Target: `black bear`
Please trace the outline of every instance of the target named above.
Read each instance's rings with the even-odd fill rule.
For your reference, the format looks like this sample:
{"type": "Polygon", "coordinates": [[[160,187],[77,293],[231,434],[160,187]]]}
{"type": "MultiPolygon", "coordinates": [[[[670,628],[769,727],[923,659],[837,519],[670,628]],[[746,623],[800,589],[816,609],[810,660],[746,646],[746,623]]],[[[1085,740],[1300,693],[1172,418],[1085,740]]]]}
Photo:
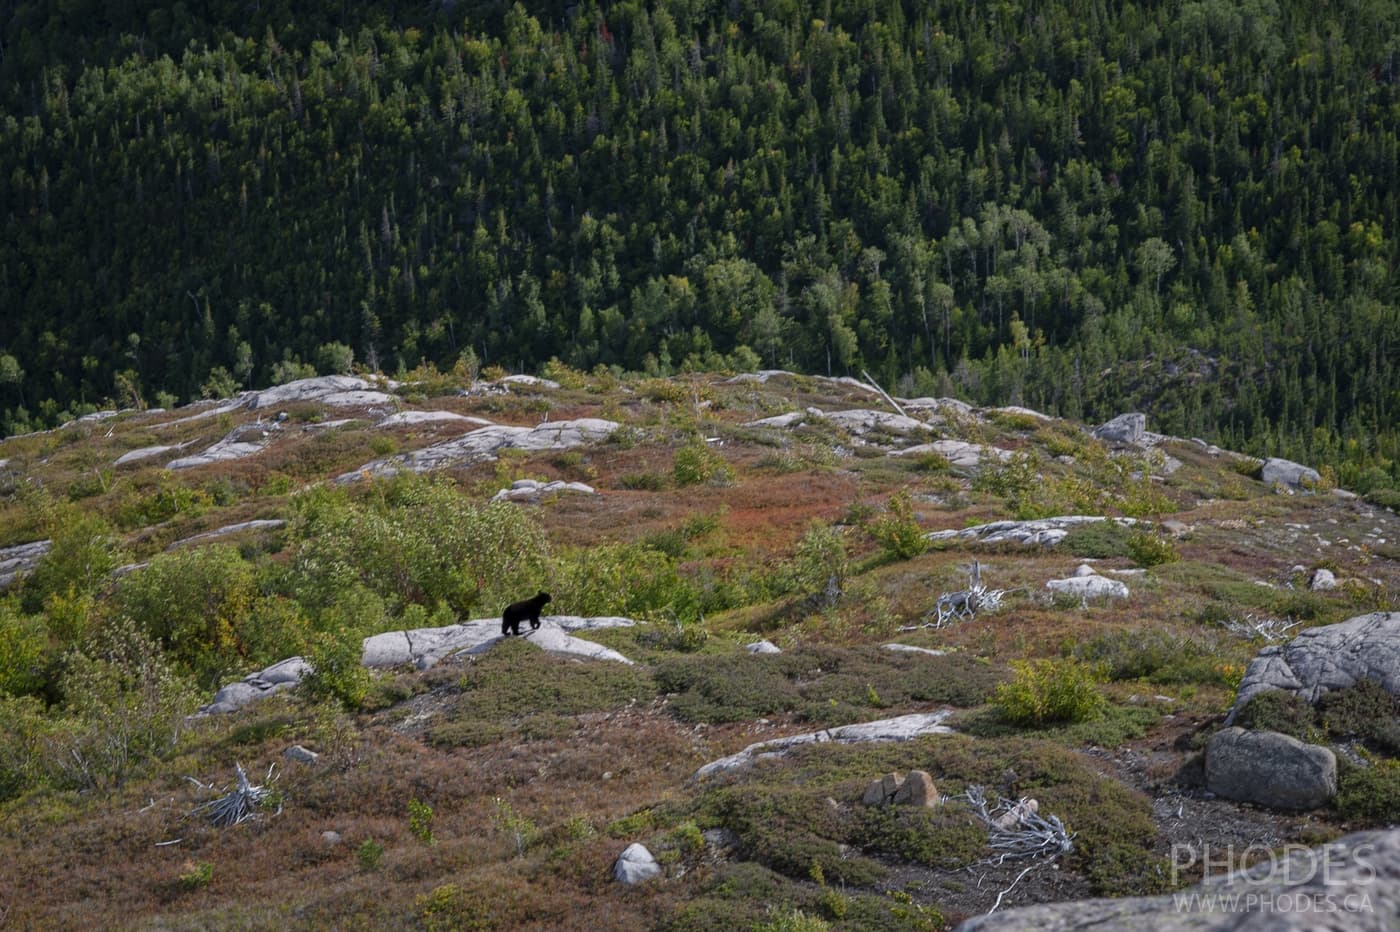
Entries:
{"type": "Polygon", "coordinates": [[[505,608],[502,617],[502,636],[513,634],[520,635],[520,623],[528,618],[532,629],[538,629],[540,625],[540,614],[544,605],[552,600],[548,593],[540,591],[537,595],[529,599],[512,603],[505,608]]]}

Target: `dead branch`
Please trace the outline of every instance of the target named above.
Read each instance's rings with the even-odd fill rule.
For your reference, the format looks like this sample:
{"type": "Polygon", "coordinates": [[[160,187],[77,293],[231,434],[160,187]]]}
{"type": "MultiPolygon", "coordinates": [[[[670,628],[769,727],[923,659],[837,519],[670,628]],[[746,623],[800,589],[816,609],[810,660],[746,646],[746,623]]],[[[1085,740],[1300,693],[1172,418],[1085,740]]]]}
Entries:
{"type": "Polygon", "coordinates": [[[903,408],[889,395],[880,386],[870,375],[867,370],[862,370],[862,374],[867,384],[874,388],[883,399],[898,413],[902,416],[907,416],[903,408]]]}
{"type": "MultiPolygon", "coordinates": [[[[265,785],[252,785],[240,763],[236,763],[237,786],[217,798],[196,807],[189,815],[205,814],[216,828],[234,825],[257,818],[266,802],[272,798],[273,793],[269,785],[274,779],[275,764],[269,767],[265,785]]],[[[185,778],[204,789],[213,789],[212,785],[203,784],[193,778],[185,778]]],[[[282,811],[279,804],[277,812],[282,811]]]]}

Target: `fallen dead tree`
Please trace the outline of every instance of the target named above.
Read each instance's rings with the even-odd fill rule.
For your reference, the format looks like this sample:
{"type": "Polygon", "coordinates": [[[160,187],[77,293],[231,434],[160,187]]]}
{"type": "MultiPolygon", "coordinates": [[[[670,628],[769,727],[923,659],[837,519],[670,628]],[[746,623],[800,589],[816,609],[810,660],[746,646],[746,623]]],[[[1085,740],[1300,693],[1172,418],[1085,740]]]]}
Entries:
{"type": "MultiPolygon", "coordinates": [[[[259,817],[267,804],[276,797],[270,785],[275,779],[275,764],[270,766],[263,785],[252,785],[240,763],[236,763],[237,785],[216,798],[200,805],[191,811],[190,816],[201,815],[207,817],[215,827],[225,827],[239,824],[259,817]]],[[[205,784],[191,777],[185,778],[203,790],[217,792],[212,784],[205,784]]],[[[280,801],[274,814],[281,813],[280,801]]]]}

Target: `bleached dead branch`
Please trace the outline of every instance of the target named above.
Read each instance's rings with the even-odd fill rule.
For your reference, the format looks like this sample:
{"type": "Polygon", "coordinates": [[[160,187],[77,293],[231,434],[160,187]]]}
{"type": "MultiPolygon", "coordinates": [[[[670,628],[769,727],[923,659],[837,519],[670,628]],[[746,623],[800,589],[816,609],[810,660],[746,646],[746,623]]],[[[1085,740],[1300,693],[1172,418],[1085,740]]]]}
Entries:
{"type": "MultiPolygon", "coordinates": [[[[273,795],[270,785],[274,779],[275,764],[269,766],[264,785],[252,785],[240,763],[236,763],[237,785],[217,798],[200,805],[191,811],[190,815],[205,814],[216,828],[234,825],[257,818],[265,804],[273,795]]],[[[213,784],[204,784],[194,778],[186,777],[191,782],[205,790],[214,790],[213,784]]],[[[279,803],[277,812],[282,811],[279,803]]]]}
{"type": "Polygon", "coordinates": [[[1225,630],[1234,635],[1251,640],[1261,639],[1269,643],[1276,643],[1290,637],[1290,631],[1300,625],[1302,621],[1279,618],[1258,618],[1251,614],[1245,614],[1242,619],[1230,618],[1221,623],[1225,630]]]}
{"type": "Polygon", "coordinates": [[[998,797],[996,805],[989,807],[982,787],[974,785],[968,787],[963,796],[983,823],[988,827],[990,847],[996,852],[987,862],[999,867],[1005,860],[1071,853],[1074,847],[1072,836],[1057,816],[1041,816],[1026,798],[1016,801],[998,797]]]}

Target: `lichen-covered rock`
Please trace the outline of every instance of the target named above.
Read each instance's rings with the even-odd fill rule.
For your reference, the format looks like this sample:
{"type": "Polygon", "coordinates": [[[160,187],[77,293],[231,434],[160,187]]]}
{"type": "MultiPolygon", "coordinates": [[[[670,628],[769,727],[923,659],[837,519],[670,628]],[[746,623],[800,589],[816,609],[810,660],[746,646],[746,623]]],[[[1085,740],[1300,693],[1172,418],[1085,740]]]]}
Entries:
{"type": "Polygon", "coordinates": [[[1207,788],[1221,797],[1282,809],[1305,810],[1323,806],[1337,793],[1336,757],[1330,749],[1302,742],[1290,736],[1270,731],[1251,731],[1230,726],[1215,734],[1207,746],[1205,766],[1207,788]]]}
{"type": "Polygon", "coordinates": [[[752,654],[778,654],[783,653],[778,646],[767,640],[762,640],[747,645],[746,650],[752,654]]]}
{"type": "Polygon", "coordinates": [[[1138,444],[1144,439],[1146,424],[1146,415],[1139,413],[1126,413],[1118,416],[1094,429],[1092,433],[1097,439],[1121,443],[1138,444]]]}
{"type": "Polygon", "coordinates": [[[1316,470],[1291,461],[1279,458],[1267,458],[1264,463],[1261,472],[1262,481],[1267,485],[1284,487],[1290,489],[1297,489],[1316,486],[1322,479],[1316,470]]]}
{"type": "Polygon", "coordinates": [[[1232,724],[1239,711],[1259,692],[1273,689],[1294,693],[1313,704],[1326,692],[1352,687],[1361,679],[1375,680],[1393,695],[1400,695],[1400,612],[1377,612],[1358,616],[1336,624],[1310,628],[1285,645],[1275,645],[1263,648],[1247,668],[1241,681],[1235,702],[1225,720],[1225,724],[1232,724]]]}
{"type": "Polygon", "coordinates": [[[892,455],[906,456],[933,453],[943,457],[954,467],[973,469],[978,467],[985,461],[1006,462],[1013,455],[1008,451],[996,447],[954,440],[944,439],[925,444],[920,444],[894,452],[892,455]]]}
{"type": "Polygon", "coordinates": [[[243,458],[258,453],[270,444],[274,430],[273,425],[249,424],[235,428],[220,440],[200,453],[172,460],[165,465],[168,470],[180,470],[243,458]]]}
{"type": "Polygon", "coordinates": [[[50,551],[53,541],[46,539],[3,548],[0,548],[0,591],[6,589],[32,570],[40,558],[50,551]]]}
{"type": "Polygon", "coordinates": [[[356,470],[337,477],[336,483],[352,482],[367,477],[386,477],[405,471],[419,473],[491,459],[502,449],[511,448],[531,451],[565,449],[606,440],[621,425],[611,420],[584,418],[573,420],[543,423],[533,428],[501,425],[493,425],[475,429],[458,438],[390,458],[370,462],[356,470]]]}
{"type": "Polygon", "coordinates": [[[1337,585],[1337,581],[1334,573],[1330,570],[1326,568],[1318,568],[1313,574],[1309,582],[1309,589],[1313,591],[1329,591],[1335,589],[1337,585]]]}
{"type": "MultiPolygon", "coordinates": [[[[489,649],[501,640],[499,618],[487,618],[442,627],[386,632],[365,638],[362,644],[362,665],[373,668],[410,664],[421,670],[428,669],[450,654],[459,652],[478,653],[489,649]]],[[[541,627],[525,635],[535,644],[548,652],[628,663],[632,661],[618,653],[595,643],[572,637],[554,616],[541,618],[541,627]]],[[[634,623],[630,619],[614,618],[610,626],[626,626],[634,623]]]]}

